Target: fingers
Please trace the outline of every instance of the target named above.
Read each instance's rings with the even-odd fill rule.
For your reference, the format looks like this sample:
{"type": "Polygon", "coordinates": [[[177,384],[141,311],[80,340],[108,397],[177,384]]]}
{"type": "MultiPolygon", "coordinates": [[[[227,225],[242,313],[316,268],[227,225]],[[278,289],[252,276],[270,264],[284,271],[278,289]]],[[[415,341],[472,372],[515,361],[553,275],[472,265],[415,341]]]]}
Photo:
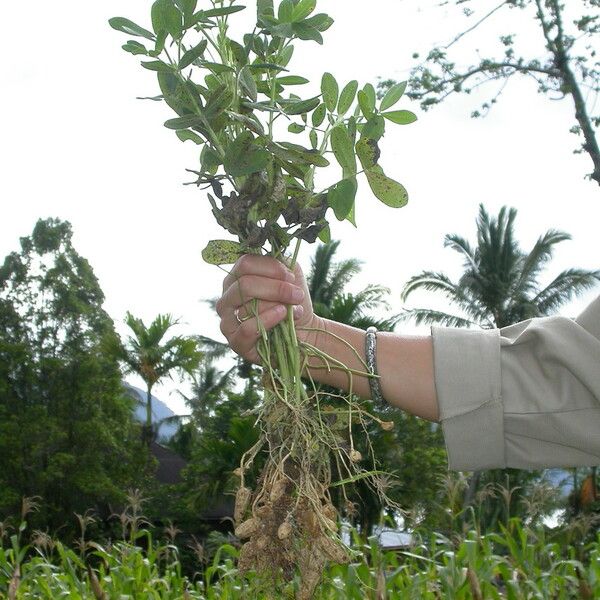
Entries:
{"type": "Polygon", "coordinates": [[[238,279],[233,281],[230,286],[226,289],[216,305],[217,313],[222,317],[253,299],[281,304],[299,304],[305,299],[305,292],[301,287],[280,279],[274,279],[257,275],[241,275],[238,279]]]}
{"type": "Polygon", "coordinates": [[[259,357],[256,349],[256,345],[260,337],[260,332],[259,319],[264,329],[269,330],[285,319],[287,312],[287,308],[283,305],[277,304],[267,309],[258,315],[242,322],[241,324],[237,323],[235,330],[227,336],[231,347],[239,355],[247,357],[255,362],[259,362],[259,357]]]}
{"type": "Polygon", "coordinates": [[[223,293],[231,286],[234,281],[238,280],[245,275],[254,275],[279,280],[283,280],[292,283],[295,281],[295,276],[284,264],[272,257],[247,254],[243,256],[235,263],[230,272],[225,278],[223,282],[223,293]]]}

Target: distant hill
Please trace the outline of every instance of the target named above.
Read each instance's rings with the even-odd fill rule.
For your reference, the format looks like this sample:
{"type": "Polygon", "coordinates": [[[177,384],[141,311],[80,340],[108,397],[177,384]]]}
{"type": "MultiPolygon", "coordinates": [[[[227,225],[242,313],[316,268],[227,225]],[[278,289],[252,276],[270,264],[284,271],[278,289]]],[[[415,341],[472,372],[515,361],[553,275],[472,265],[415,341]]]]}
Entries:
{"type": "MultiPolygon", "coordinates": [[[[146,392],[139,388],[123,381],[123,386],[127,394],[133,397],[136,401],[136,406],[134,414],[135,418],[142,423],[146,421],[146,392]]],[[[168,417],[175,416],[175,413],[163,402],[152,394],[152,417],[153,423],[158,423],[163,419],[168,417]]],[[[175,423],[162,423],[159,427],[158,431],[157,442],[163,443],[169,440],[176,432],[179,424],[175,423]]]]}

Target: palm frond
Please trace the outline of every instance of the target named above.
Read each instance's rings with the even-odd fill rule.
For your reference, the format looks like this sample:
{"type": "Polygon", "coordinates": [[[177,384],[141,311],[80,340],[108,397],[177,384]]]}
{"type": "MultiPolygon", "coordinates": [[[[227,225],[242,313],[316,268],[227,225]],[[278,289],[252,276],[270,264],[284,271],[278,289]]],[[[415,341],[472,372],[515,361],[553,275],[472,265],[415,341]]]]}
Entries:
{"type": "Polygon", "coordinates": [[[405,301],[412,292],[422,289],[426,291],[431,291],[440,292],[452,299],[457,294],[457,288],[456,284],[452,282],[448,276],[440,272],[428,271],[424,271],[410,278],[403,288],[401,295],[402,300],[405,301]]]}
{"type": "Polygon", "coordinates": [[[540,314],[547,315],[553,313],[562,305],[586,291],[591,289],[600,282],[600,270],[596,271],[592,271],[579,269],[569,269],[562,272],[547,286],[537,294],[533,301],[537,306],[540,314]]]}
{"type": "Polygon", "coordinates": [[[398,317],[398,322],[413,320],[416,325],[427,324],[437,324],[449,327],[479,327],[479,323],[466,318],[444,312],[431,309],[421,308],[405,309],[398,317]]]}

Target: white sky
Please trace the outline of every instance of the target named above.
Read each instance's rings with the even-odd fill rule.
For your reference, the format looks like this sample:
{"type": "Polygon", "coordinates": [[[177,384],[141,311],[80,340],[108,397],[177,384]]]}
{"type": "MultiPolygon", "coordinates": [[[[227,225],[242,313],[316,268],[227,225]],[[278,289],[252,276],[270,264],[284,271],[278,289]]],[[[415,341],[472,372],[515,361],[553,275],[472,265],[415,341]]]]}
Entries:
{"type": "MultiPolygon", "coordinates": [[[[18,248],[18,237],[29,234],[38,218],[57,217],[72,222],[76,248],[92,265],[106,295],[106,308],[124,334],[122,321],[127,309],[148,321],[163,311],[182,318],[181,333],[200,333],[221,339],[217,319],[201,300],[219,295],[223,272],[203,263],[199,253],[209,239],[222,237],[202,192],[181,183],[190,179],[184,169],[197,165],[197,149],[190,141],[183,144],[161,123],[172,116],[167,106],[134,98],[158,93],[154,74],[139,68],[138,59],[120,50],[127,37],[109,28],[107,19],[123,15],[149,28],[149,0],[34,2],[7,2],[3,8],[3,34],[0,45],[5,58],[1,83],[2,150],[0,257],[18,248]]],[[[536,94],[533,83],[513,81],[488,119],[470,120],[475,98],[456,97],[426,114],[404,99],[399,106],[419,113],[418,123],[405,127],[389,127],[382,148],[382,163],[389,175],[403,182],[410,194],[409,206],[397,211],[377,203],[363,183],[357,204],[358,229],[333,221],[333,238],[341,239],[340,258],[354,256],[364,261],[364,273],[353,282],[352,290],[373,282],[390,286],[393,308],[400,310],[399,292],[407,278],[425,268],[457,274],[461,266],[452,252],[442,247],[443,234],[453,232],[473,238],[476,210],[481,201],[493,213],[505,204],[519,208],[516,231],[525,249],[546,229],[557,228],[572,233],[573,241],[562,244],[549,272],[549,277],[568,267],[599,268],[598,220],[600,205],[599,186],[583,179],[592,167],[588,156],[572,154],[579,141],[568,132],[574,121],[570,101],[553,102],[536,94]]],[[[342,84],[351,79],[375,83],[378,76],[402,79],[413,64],[412,52],[452,38],[459,25],[453,12],[433,8],[433,0],[319,0],[318,10],[328,12],[336,21],[322,47],[311,42],[298,44],[292,70],[318,83],[323,71],[331,71],[342,84]]],[[[169,384],[154,391],[177,411],[185,411],[169,384]]],[[[592,293],[566,308],[564,313],[573,316],[596,294],[592,293]]],[[[306,267],[314,248],[308,246],[300,257],[306,267]]],[[[488,0],[480,0],[479,5],[493,6],[488,0]]],[[[528,25],[521,14],[520,27],[528,25]]]]}

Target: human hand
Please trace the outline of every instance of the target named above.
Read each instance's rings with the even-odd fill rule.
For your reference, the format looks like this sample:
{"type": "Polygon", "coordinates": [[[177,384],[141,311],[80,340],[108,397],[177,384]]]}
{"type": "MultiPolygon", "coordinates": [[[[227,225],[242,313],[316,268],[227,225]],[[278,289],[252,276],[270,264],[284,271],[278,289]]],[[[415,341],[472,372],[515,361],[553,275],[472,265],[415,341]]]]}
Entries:
{"type": "MultiPolygon", "coordinates": [[[[296,328],[314,328],[318,318],[314,313],[306,281],[299,265],[292,272],[282,263],[273,257],[247,254],[238,260],[224,280],[222,297],[217,301],[216,310],[221,320],[220,327],[230,346],[241,357],[256,363],[261,362],[256,347],[260,336],[258,322],[258,318],[265,329],[269,330],[285,319],[287,312],[287,306],[292,305],[296,328]]],[[[298,331],[299,339],[307,336],[298,331]]]]}

